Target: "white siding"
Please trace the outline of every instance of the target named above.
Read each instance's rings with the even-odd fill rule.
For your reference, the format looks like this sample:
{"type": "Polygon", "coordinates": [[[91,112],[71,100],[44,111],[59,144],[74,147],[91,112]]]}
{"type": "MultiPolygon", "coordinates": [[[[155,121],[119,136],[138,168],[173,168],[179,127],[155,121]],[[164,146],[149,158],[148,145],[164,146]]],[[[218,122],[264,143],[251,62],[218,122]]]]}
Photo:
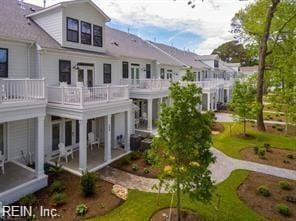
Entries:
{"type": "Polygon", "coordinates": [[[0,48],[4,48],[8,49],[8,77],[11,78],[21,78],[32,77],[36,74],[32,74],[30,70],[30,65],[27,64],[31,61],[27,58],[34,53],[34,48],[30,49],[29,50],[29,45],[25,43],[21,43],[9,41],[0,41],[0,48]]]}
{"type": "Polygon", "coordinates": [[[7,149],[8,147],[7,154],[8,160],[18,159],[21,158],[21,150],[23,150],[25,154],[29,151],[33,153],[34,152],[35,142],[35,121],[34,119],[30,119],[28,120],[13,121],[8,123],[7,124],[7,149]]]}
{"type": "Polygon", "coordinates": [[[43,14],[37,15],[33,17],[33,20],[44,30],[59,43],[62,44],[62,38],[63,40],[62,31],[62,25],[63,19],[62,9],[54,9],[56,10],[52,10],[43,14]]]}

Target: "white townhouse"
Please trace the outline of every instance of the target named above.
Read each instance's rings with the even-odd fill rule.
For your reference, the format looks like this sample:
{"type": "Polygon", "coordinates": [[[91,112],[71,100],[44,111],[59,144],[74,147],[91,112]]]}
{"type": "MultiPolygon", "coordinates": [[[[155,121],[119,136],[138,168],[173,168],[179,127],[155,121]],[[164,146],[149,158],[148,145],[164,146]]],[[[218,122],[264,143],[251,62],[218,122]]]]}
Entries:
{"type": "Polygon", "coordinates": [[[119,72],[122,86],[128,84],[130,88],[130,98],[133,99],[134,106],[133,110],[134,114],[134,123],[135,131],[139,133],[156,133],[156,121],[157,121],[160,109],[160,104],[163,102],[170,102],[168,98],[170,81],[174,81],[179,80],[182,70],[186,67],[182,62],[169,54],[160,50],[152,44],[132,34],[106,27],[107,49],[108,53],[112,54],[118,58],[121,63],[119,72]]]}
{"type": "Polygon", "coordinates": [[[64,168],[78,175],[84,170],[94,171],[106,165],[129,151],[129,137],[132,132],[132,102],[129,98],[128,85],[121,85],[121,61],[107,52],[106,45],[109,41],[106,37],[106,28],[105,23],[111,19],[90,0],[80,0],[60,3],[47,8],[41,8],[14,0],[0,0],[0,152],[0,202],[7,204],[15,201],[25,194],[35,191],[47,185],[47,177],[43,170],[44,161],[54,163],[62,153],[64,168]],[[65,155],[68,155],[65,163],[65,155]]]}
{"type": "Polygon", "coordinates": [[[211,55],[201,56],[196,54],[192,52],[181,50],[174,47],[158,43],[152,42],[158,48],[176,58],[187,66],[192,68],[195,75],[195,80],[198,86],[201,87],[203,92],[202,97],[202,102],[201,109],[205,111],[208,110],[215,110],[219,109],[219,105],[225,104],[229,101],[232,87],[239,67],[238,64],[225,63],[216,55],[211,55]]]}

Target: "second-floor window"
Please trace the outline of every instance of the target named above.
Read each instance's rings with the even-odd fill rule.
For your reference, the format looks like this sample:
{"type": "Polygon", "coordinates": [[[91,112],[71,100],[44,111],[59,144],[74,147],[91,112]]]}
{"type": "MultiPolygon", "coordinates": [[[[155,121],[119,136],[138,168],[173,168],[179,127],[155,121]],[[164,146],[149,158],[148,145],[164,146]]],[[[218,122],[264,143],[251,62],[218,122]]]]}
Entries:
{"type": "Polygon", "coordinates": [[[146,64],[146,78],[149,79],[151,78],[151,64],[146,64]]]}
{"type": "Polygon", "coordinates": [[[122,77],[125,78],[129,78],[129,73],[128,62],[123,61],[122,64],[122,77]]]}
{"type": "Polygon", "coordinates": [[[165,70],[166,69],[162,68],[160,70],[160,78],[163,79],[164,79],[165,75],[165,70]]]}
{"type": "Polygon", "coordinates": [[[219,61],[218,60],[214,60],[214,66],[215,68],[219,68],[219,61]]]}
{"type": "Polygon", "coordinates": [[[7,78],[8,76],[8,49],[0,48],[0,78],[7,78]]]}
{"type": "Polygon", "coordinates": [[[75,19],[67,17],[67,41],[74,42],[78,43],[79,41],[79,23],[77,19],[75,19]]]}
{"type": "Polygon", "coordinates": [[[67,82],[67,84],[71,84],[71,61],[63,60],[59,60],[59,81],[62,82],[67,82]]]}
{"type": "Polygon", "coordinates": [[[111,78],[111,64],[104,64],[104,79],[103,79],[105,84],[111,84],[112,79],[111,78]]]}
{"type": "Polygon", "coordinates": [[[102,47],[103,45],[103,33],[102,28],[101,26],[93,25],[93,45],[98,47],[102,47]]]}
{"type": "Polygon", "coordinates": [[[81,21],[81,42],[82,44],[86,44],[91,45],[91,24],[83,21],[81,21]]]}

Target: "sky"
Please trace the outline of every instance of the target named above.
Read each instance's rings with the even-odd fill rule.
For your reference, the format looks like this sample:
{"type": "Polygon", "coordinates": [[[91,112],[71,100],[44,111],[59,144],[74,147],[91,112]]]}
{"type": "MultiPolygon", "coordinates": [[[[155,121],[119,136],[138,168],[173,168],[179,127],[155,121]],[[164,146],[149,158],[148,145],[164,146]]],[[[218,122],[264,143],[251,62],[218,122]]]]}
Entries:
{"type": "MultiPolygon", "coordinates": [[[[240,9],[244,7],[253,0],[192,0],[196,6],[195,9],[186,4],[190,0],[93,0],[111,19],[108,25],[115,28],[135,34],[144,39],[172,45],[178,48],[192,51],[202,55],[209,54],[217,47],[221,44],[234,39],[230,32],[231,28],[230,24],[233,17],[240,9]]],[[[36,5],[43,6],[43,0],[25,0],[25,2],[31,3],[36,5]]],[[[60,0],[46,0],[46,5],[49,6],[62,1],[60,0]]]]}

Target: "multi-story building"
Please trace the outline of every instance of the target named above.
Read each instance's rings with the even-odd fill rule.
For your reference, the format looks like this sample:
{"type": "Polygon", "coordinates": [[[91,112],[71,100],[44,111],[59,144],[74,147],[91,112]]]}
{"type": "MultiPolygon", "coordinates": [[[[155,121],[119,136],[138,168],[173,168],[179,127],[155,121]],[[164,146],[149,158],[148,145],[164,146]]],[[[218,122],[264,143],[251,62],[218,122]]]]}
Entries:
{"type": "MultiPolygon", "coordinates": [[[[204,109],[216,109],[217,100],[207,98],[214,96],[212,90],[206,88],[221,76],[220,69],[206,62],[197,55],[175,49],[176,53],[166,49],[160,45],[146,41],[134,35],[110,28],[106,24],[110,19],[100,8],[90,0],[82,0],[63,2],[46,8],[42,8],[15,0],[0,0],[0,163],[4,162],[4,173],[0,172],[0,202],[8,204],[17,200],[26,194],[37,190],[47,185],[47,177],[44,172],[44,162],[52,164],[58,161],[60,156],[69,155],[67,161],[62,158],[62,162],[66,170],[78,175],[87,170],[96,171],[129,152],[130,148],[129,140],[131,134],[137,132],[155,133],[155,126],[161,102],[170,102],[168,97],[170,81],[179,81],[187,68],[191,65],[196,73],[196,82],[201,86],[208,97],[203,99],[204,109]]],[[[231,79],[224,76],[223,81],[231,79]]],[[[226,63],[225,68],[232,70],[226,63]]]]}

